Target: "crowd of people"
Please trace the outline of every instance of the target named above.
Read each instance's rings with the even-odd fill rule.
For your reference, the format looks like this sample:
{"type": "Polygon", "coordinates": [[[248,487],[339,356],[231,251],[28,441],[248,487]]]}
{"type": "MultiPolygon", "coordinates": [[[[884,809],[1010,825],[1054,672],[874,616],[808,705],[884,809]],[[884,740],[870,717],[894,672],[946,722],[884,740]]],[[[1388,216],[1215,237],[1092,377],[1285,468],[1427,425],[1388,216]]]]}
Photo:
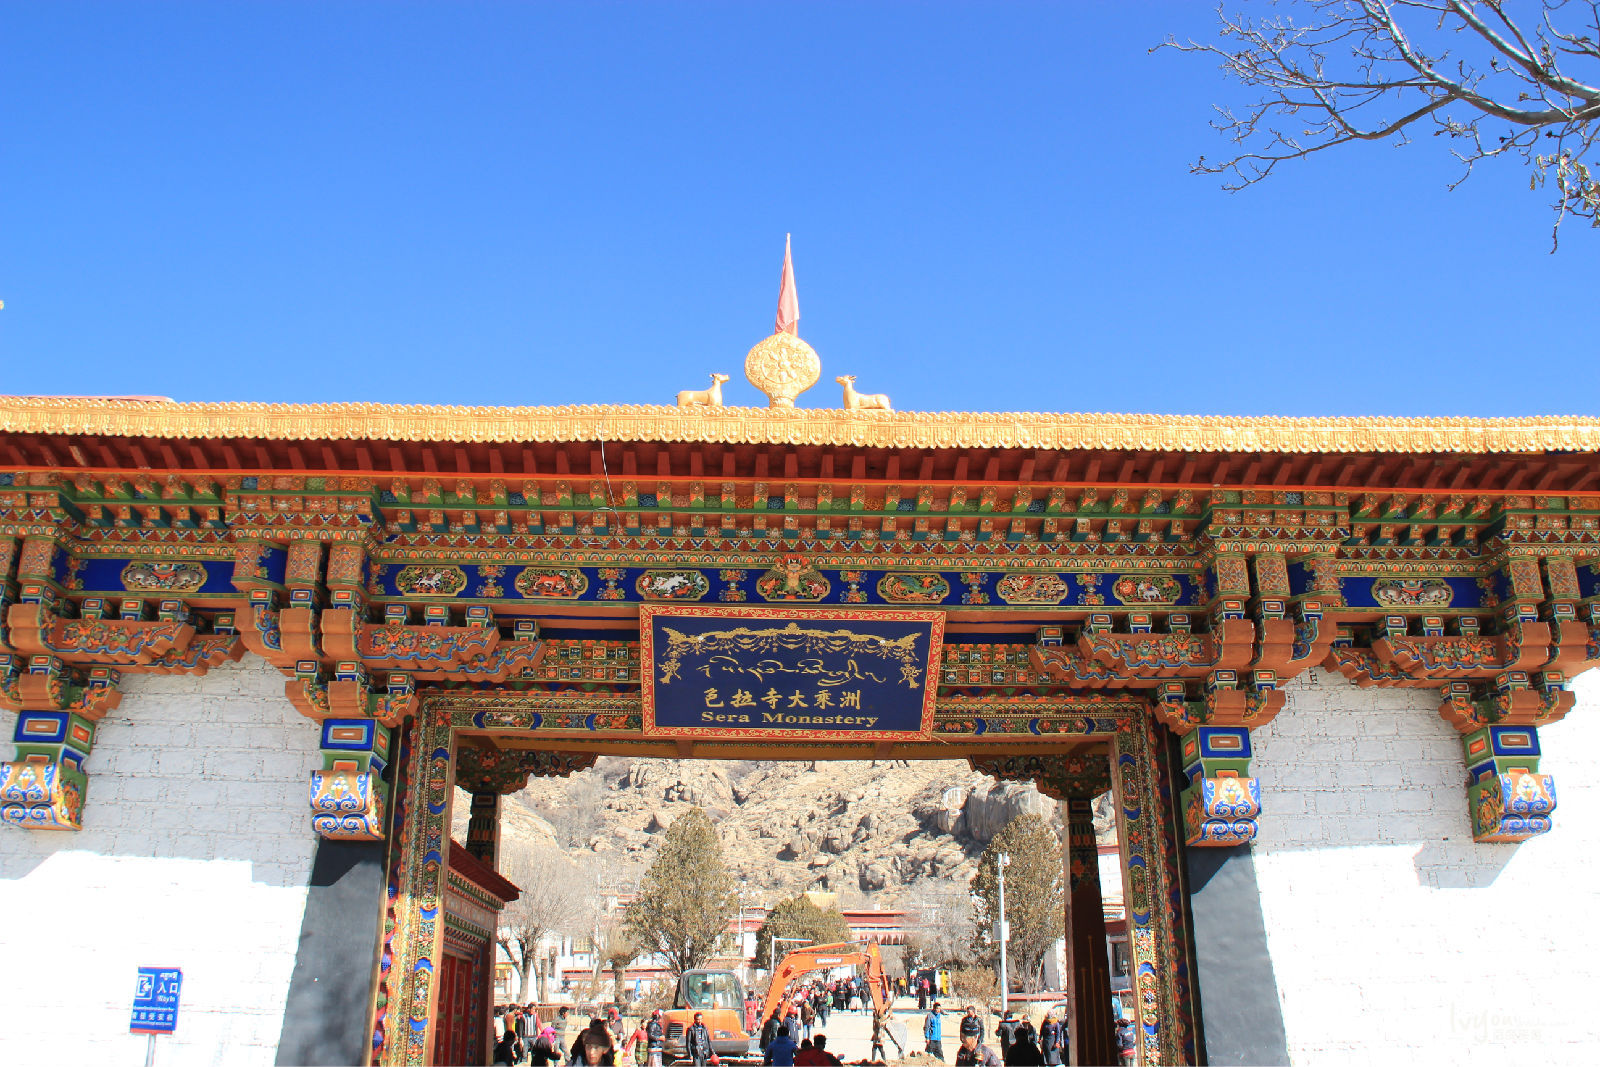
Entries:
{"type": "Polygon", "coordinates": [[[495,1007],[494,1015],[495,1037],[494,1064],[512,1067],[526,1063],[531,1067],[564,1067],[569,1064],[590,1067],[615,1067],[635,1055],[636,1045],[646,1053],[634,1060],[640,1067],[661,1067],[665,1033],[659,1022],[660,1012],[626,1036],[619,1010],[611,1006],[603,1016],[594,1016],[569,1044],[567,1040],[570,1015],[568,1007],[559,1007],[550,1019],[542,1021],[533,1004],[495,1007]]]}
{"type": "MultiPolygon", "coordinates": [[[[568,1042],[570,1010],[561,1006],[545,1021],[531,1005],[495,1008],[495,1064],[510,1067],[625,1067],[662,1067],[667,1035],[662,1012],[658,1009],[628,1032],[616,1006],[595,1017],[568,1042]]],[[[868,1011],[872,1012],[870,1063],[884,1063],[903,1058],[906,1053],[885,1007],[874,1004],[864,978],[811,981],[797,988],[760,1024],[759,1043],[764,1065],[771,1067],[842,1067],[840,1059],[829,1050],[823,1029],[833,1011],[868,1011]]],[[[1049,1009],[1038,1027],[1008,1008],[993,1033],[999,1053],[985,1043],[985,1025],[976,1007],[969,1005],[953,1024],[958,1044],[954,1060],[955,1067],[1060,1067],[1068,1061],[1068,1023],[1049,1009]]],[[[717,1067],[717,1055],[702,1013],[696,1011],[683,1036],[683,1051],[694,1067],[717,1067]]],[[[926,1010],[923,1029],[926,1056],[940,1064],[948,1063],[943,1045],[946,1014],[936,998],[926,1010]]],[[[1118,1022],[1117,1040],[1123,1064],[1133,1063],[1134,1035],[1130,1019],[1118,1022]]],[[[747,1030],[754,1031],[759,1020],[753,993],[744,1004],[747,1030]]],[[[929,1005],[926,983],[912,982],[922,1005],[929,1005]]],[[[898,991],[903,996],[908,987],[902,978],[898,991]]]]}
{"type": "MultiPolygon", "coordinates": [[[[827,1038],[819,1029],[826,1026],[831,1013],[872,1011],[872,1060],[884,1062],[884,1038],[895,1046],[897,1053],[903,1051],[888,1025],[886,1009],[875,1005],[865,976],[851,978],[817,979],[801,984],[787,996],[761,1025],[759,1040],[764,1064],[779,1067],[840,1067],[841,1061],[827,1049],[827,1038]]],[[[747,1021],[754,1024],[751,1014],[754,1005],[753,994],[747,1002],[747,1021]]]]}

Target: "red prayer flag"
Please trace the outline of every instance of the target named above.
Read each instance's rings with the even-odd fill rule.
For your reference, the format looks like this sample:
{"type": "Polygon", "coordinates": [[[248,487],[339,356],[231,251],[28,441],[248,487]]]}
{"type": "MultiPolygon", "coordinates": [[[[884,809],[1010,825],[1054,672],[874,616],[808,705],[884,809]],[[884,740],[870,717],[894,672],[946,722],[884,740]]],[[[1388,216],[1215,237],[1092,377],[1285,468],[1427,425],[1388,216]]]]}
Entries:
{"type": "Polygon", "coordinates": [[[785,332],[797,336],[798,320],[800,316],[793,269],[789,235],[786,235],[786,245],[774,333],[785,332]]]}

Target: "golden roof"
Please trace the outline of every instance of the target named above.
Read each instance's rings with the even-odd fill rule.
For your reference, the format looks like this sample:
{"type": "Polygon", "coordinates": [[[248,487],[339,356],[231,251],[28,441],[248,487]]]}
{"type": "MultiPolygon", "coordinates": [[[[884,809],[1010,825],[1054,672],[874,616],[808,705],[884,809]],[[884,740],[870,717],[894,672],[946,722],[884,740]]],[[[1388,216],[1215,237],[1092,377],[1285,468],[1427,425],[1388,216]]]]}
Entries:
{"type": "Polygon", "coordinates": [[[1187,452],[1398,453],[1536,453],[1548,451],[1600,452],[1600,418],[1558,416],[1496,419],[1335,417],[1320,418],[1029,413],[927,413],[788,408],[679,408],[660,405],[580,405],[557,407],[481,407],[360,403],[301,404],[195,403],[123,398],[0,397],[0,433],[167,438],[231,438],[482,443],[613,441],[922,448],[1101,449],[1187,452]]]}

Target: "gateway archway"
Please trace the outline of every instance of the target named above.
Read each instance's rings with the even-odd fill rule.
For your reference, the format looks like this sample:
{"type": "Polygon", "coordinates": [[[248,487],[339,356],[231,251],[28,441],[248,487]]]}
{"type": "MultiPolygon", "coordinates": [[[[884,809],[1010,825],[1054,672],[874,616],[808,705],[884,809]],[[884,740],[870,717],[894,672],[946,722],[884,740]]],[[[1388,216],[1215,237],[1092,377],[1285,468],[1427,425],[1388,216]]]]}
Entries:
{"type": "MultiPolygon", "coordinates": [[[[132,714],[206,720],[217,672],[282,675],[246,702],[251,723],[272,722],[274,773],[306,784],[315,854],[289,891],[306,904],[300,941],[276,931],[268,948],[294,967],[275,1045],[286,1062],[429,1063],[448,938],[469,932],[445,910],[454,893],[492,911],[445,835],[462,751],[500,754],[485,774],[520,774],[597,753],[965,758],[1071,789],[1073,761],[1100,745],[1116,792],[1145,1061],[1286,1060],[1289,1047],[1264,919],[1251,855],[1262,805],[1252,747],[1295,689],[1341,690],[1300,708],[1320,744],[1425,792],[1422,844],[1471,840],[1475,863],[1553,829],[1554,783],[1541,769],[1541,732],[1575,705],[1571,678],[1600,661],[1595,422],[1586,420],[1318,421],[663,407],[450,410],[364,406],[270,407],[14,397],[0,404],[1,706],[16,712],[14,758],[0,766],[0,818],[28,843],[10,848],[21,894],[63,891],[38,836],[92,830],[91,866],[120,887],[120,861],[149,847],[95,827],[96,814],[129,811],[168,827],[210,804],[197,789],[185,808],[95,788],[95,774],[146,785],[125,737],[97,756],[100,725],[132,676],[194,690],[137,702],[132,714]],[[646,692],[675,682],[653,628],[657,608],[693,605],[713,619],[853,627],[892,648],[909,634],[883,628],[913,615],[941,628],[942,645],[918,645],[918,712],[853,685],[859,702],[781,689],[783,721],[681,718],[732,714],[776,689],[699,684],[697,709],[646,692]],[[1443,764],[1348,740],[1360,729],[1393,726],[1407,697],[1460,757],[1461,802],[1434,812],[1451,783],[1419,786],[1443,764]],[[352,873],[348,896],[323,891],[340,872],[352,873]],[[1218,1011],[1196,1016],[1208,983],[1218,1011]]],[[[222,750],[193,767],[186,720],[156,746],[194,782],[251,778],[256,763],[222,750]]],[[[1317,838],[1319,813],[1285,806],[1284,823],[1336,867],[1347,822],[1317,838]]],[[[121,927],[78,914],[50,934],[84,958],[121,927]]],[[[229,1002],[257,1021],[280,1010],[244,988],[229,1002]]],[[[184,886],[184,901],[222,899],[197,883],[184,886]]],[[[1346,989],[1366,980],[1340,962],[1346,989]]]]}
{"type": "Polygon", "coordinates": [[[601,755],[770,760],[949,759],[958,750],[974,769],[1000,779],[1029,781],[1064,805],[1068,832],[1063,858],[1068,870],[1068,950],[1077,1014],[1072,1027],[1078,1063],[1115,1063],[1109,972],[1090,803],[1109,788],[1114,796],[1142,1062],[1173,1062],[1192,1054],[1186,935],[1179,878],[1177,829],[1171,811],[1172,772],[1166,740],[1137,703],[1107,699],[1030,703],[970,701],[934,714],[937,740],[857,743],[800,737],[778,742],[654,739],[643,736],[640,713],[609,697],[462,689],[426,697],[419,718],[400,732],[389,897],[399,903],[383,954],[374,1052],[381,1062],[434,1063],[435,1002],[430,995],[445,930],[435,917],[447,893],[448,867],[437,855],[447,849],[457,785],[472,797],[466,850],[491,866],[497,849],[499,797],[522,789],[531,775],[563,775],[587,768],[601,755]],[[415,1006],[396,1019],[388,1005],[415,1006]]]}

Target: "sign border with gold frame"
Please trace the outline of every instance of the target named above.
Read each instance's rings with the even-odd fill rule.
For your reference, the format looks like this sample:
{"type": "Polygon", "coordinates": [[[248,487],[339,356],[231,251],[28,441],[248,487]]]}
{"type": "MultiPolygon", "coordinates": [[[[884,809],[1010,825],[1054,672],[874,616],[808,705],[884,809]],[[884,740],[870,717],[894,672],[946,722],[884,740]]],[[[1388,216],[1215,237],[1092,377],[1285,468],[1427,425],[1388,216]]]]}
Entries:
{"type": "Polygon", "coordinates": [[[642,723],[645,736],[707,739],[795,741],[926,741],[932,739],[946,613],[939,610],[881,609],[841,609],[829,607],[778,607],[726,605],[642,604],[640,608],[640,660],[642,723]],[[930,623],[930,642],[924,672],[920,727],[917,731],[899,730],[778,729],[738,726],[658,726],[655,720],[655,653],[652,621],[657,617],[719,617],[748,620],[793,620],[854,622],[893,621],[930,623]]]}

